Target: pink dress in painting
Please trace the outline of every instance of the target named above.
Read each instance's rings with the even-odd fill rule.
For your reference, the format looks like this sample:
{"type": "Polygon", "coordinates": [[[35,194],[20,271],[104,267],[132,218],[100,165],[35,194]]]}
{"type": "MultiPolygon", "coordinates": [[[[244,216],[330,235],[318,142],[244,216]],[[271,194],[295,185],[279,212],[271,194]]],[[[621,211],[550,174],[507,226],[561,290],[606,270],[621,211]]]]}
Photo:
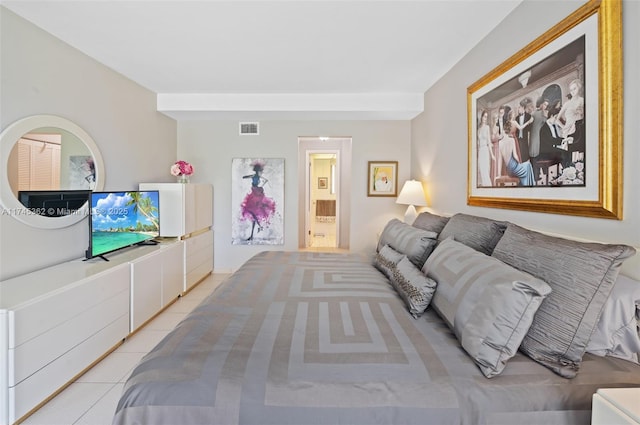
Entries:
{"type": "Polygon", "coordinates": [[[263,185],[268,181],[262,177],[263,164],[257,162],[253,164],[254,174],[243,176],[243,178],[250,178],[252,182],[251,190],[245,197],[241,205],[242,217],[245,220],[250,220],[252,223],[251,234],[248,240],[252,240],[254,236],[255,227],[258,226],[258,233],[262,230],[264,226],[269,224],[269,220],[274,213],[276,208],[276,204],[274,200],[265,195],[263,185]]]}

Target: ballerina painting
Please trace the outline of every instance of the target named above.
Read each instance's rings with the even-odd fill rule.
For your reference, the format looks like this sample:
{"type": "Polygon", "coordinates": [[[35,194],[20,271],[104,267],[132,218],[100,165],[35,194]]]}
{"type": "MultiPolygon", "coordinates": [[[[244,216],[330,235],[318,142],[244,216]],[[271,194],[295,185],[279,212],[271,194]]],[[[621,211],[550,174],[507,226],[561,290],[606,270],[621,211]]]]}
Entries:
{"type": "Polygon", "coordinates": [[[232,160],[232,204],[238,206],[232,219],[232,243],[248,245],[276,245],[283,244],[283,223],[282,216],[284,184],[284,159],[259,159],[237,158],[232,160]]]}

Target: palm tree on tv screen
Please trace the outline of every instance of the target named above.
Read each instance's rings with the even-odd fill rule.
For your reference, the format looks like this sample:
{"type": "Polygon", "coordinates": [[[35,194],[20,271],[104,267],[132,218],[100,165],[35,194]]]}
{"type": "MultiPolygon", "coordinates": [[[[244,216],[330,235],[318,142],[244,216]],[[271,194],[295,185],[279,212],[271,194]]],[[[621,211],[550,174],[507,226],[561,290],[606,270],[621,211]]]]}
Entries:
{"type": "Polygon", "coordinates": [[[131,199],[127,202],[126,206],[133,206],[133,212],[135,213],[139,212],[149,219],[156,231],[159,227],[157,216],[157,214],[153,215],[159,210],[152,203],[150,198],[148,196],[144,196],[141,192],[129,192],[128,194],[131,199]]]}

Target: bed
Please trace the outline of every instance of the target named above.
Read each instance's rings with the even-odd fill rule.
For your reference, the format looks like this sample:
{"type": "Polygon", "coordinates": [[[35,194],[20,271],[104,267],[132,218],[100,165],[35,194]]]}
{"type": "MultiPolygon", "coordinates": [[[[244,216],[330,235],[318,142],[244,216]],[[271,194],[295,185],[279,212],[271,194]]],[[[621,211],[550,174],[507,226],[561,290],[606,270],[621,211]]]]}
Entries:
{"type": "MultiPolygon", "coordinates": [[[[602,387],[640,387],[640,364],[610,355],[582,354],[578,372],[571,380],[520,351],[510,353],[503,369],[489,377],[465,341],[465,333],[447,323],[445,307],[438,309],[425,306],[419,314],[414,314],[413,306],[393,282],[393,274],[383,272],[385,264],[380,255],[392,240],[410,254],[416,251],[415,241],[405,235],[384,231],[376,254],[269,251],[255,255],[216,289],[140,362],[126,383],[112,424],[514,424],[584,424],[590,422],[592,394],[602,387]]],[[[435,237],[422,238],[441,242],[448,232],[440,230],[435,237]]],[[[427,242],[427,251],[440,250],[437,243],[427,242]]],[[[434,266],[435,251],[423,263],[434,266]]]]}

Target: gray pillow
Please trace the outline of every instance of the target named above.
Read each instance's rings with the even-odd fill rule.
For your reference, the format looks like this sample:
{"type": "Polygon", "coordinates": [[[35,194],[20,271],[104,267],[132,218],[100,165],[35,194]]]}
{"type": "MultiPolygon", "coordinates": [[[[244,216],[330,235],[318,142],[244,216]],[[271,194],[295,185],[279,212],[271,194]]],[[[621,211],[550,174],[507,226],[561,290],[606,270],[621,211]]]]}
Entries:
{"type": "Polygon", "coordinates": [[[439,216],[428,212],[421,212],[416,218],[412,225],[420,229],[434,232],[438,234],[440,233],[447,223],[450,217],[439,216]]]}
{"type": "Polygon", "coordinates": [[[440,314],[455,333],[462,346],[473,359],[486,377],[490,378],[501,373],[509,360],[515,355],[542,301],[551,291],[550,287],[543,281],[513,268],[493,258],[455,241],[450,237],[438,245],[423,267],[423,271],[437,282],[438,287],[432,301],[433,308],[440,314]]]}
{"type": "Polygon", "coordinates": [[[507,224],[506,222],[497,221],[486,218],[459,213],[451,217],[438,236],[438,240],[441,241],[453,236],[455,240],[476,250],[485,254],[490,255],[503,234],[507,224]]]}
{"type": "Polygon", "coordinates": [[[604,304],[611,291],[623,260],[634,254],[636,249],[625,245],[610,245],[580,242],[549,236],[522,228],[510,222],[504,234],[495,248],[492,256],[510,265],[533,275],[549,283],[553,291],[542,304],[521,346],[523,352],[536,361],[546,366],[561,376],[571,378],[576,376],[589,340],[597,324],[604,304]]]}
{"type": "Polygon", "coordinates": [[[390,280],[392,284],[409,309],[409,311],[414,318],[418,318],[425,310],[429,306],[436,288],[436,282],[432,279],[426,276],[404,255],[394,268],[390,280]]]}
{"type": "Polygon", "coordinates": [[[404,255],[396,251],[388,245],[386,245],[380,249],[378,253],[375,254],[373,265],[379,270],[388,278],[391,277],[396,266],[404,256],[404,255]]]}
{"type": "Polygon", "coordinates": [[[378,253],[386,244],[390,246],[395,250],[407,256],[416,267],[421,268],[425,260],[433,250],[436,243],[437,234],[436,233],[418,229],[397,219],[392,219],[386,225],[380,237],[377,248],[378,253]]]}
{"type": "Polygon", "coordinates": [[[621,358],[639,364],[640,342],[640,282],[625,276],[619,275],[608,298],[604,305],[602,314],[587,346],[586,351],[595,355],[621,358]]]}

